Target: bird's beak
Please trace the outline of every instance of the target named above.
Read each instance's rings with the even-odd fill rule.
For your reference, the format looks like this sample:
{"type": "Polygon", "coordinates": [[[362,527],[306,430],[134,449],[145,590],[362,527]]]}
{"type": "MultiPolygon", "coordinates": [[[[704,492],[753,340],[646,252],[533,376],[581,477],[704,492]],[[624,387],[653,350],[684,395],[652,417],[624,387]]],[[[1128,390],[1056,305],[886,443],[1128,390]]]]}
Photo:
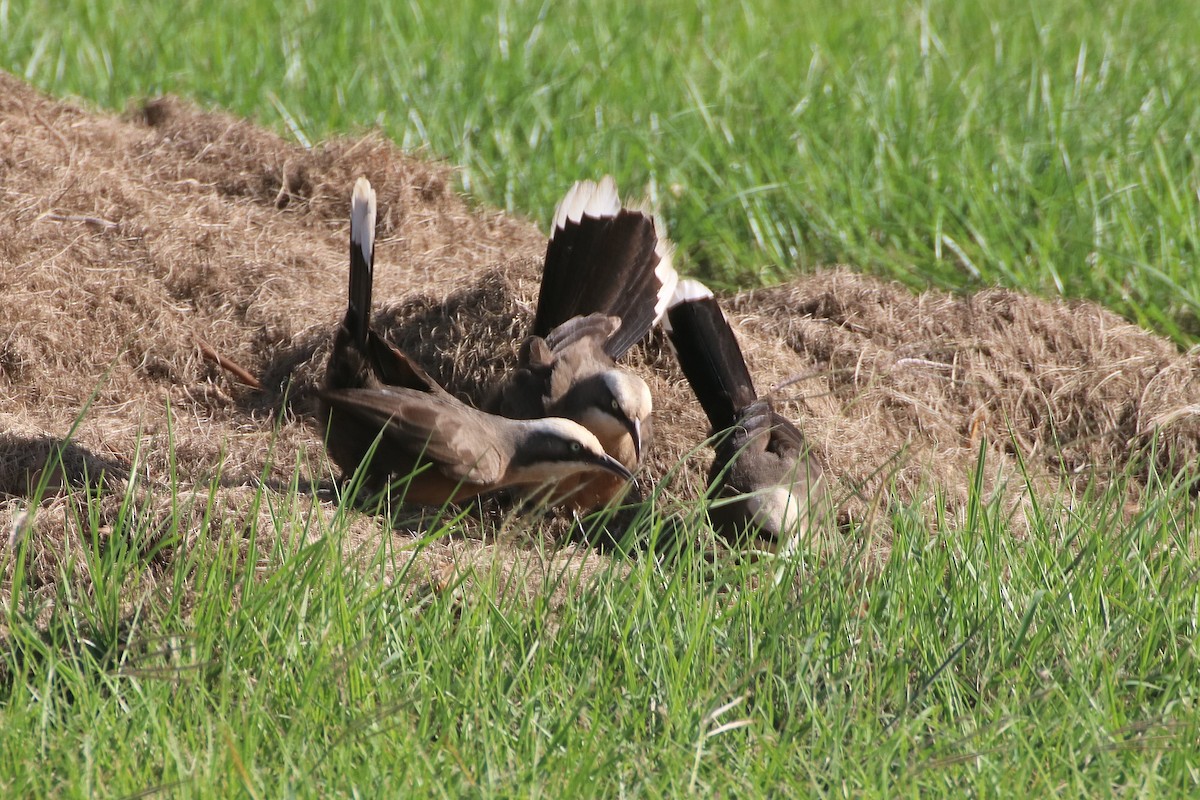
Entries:
{"type": "Polygon", "coordinates": [[[640,430],[641,424],[639,420],[635,419],[625,418],[623,421],[626,428],[631,436],[635,452],[635,457],[640,464],[641,459],[642,442],[640,430]]]}
{"type": "Polygon", "coordinates": [[[631,481],[633,478],[633,473],[621,463],[607,454],[602,454],[595,462],[598,467],[605,470],[613,473],[619,476],[626,481],[631,481]]]}

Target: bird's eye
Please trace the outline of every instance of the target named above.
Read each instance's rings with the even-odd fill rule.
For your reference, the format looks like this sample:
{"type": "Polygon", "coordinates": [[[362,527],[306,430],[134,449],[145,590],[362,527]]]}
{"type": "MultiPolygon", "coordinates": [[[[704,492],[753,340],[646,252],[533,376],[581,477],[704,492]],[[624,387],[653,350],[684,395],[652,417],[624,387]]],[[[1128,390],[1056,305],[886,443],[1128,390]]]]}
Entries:
{"type": "Polygon", "coordinates": [[[610,405],[611,409],[615,411],[620,411],[620,407],[618,402],[615,398],[611,400],[610,405]]]}
{"type": "Polygon", "coordinates": [[[569,445],[569,449],[571,453],[578,453],[582,451],[582,445],[578,442],[571,442],[569,445]]]}

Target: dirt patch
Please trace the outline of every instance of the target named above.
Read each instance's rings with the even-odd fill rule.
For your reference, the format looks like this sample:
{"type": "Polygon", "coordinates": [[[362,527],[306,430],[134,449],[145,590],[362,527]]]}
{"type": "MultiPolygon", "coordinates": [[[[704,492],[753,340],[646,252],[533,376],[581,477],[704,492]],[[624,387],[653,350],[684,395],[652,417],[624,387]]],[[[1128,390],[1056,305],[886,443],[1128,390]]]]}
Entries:
{"type": "MultiPolygon", "coordinates": [[[[46,98],[11,76],[0,77],[0,424],[0,491],[13,526],[31,484],[42,479],[59,488],[103,473],[114,489],[133,476],[153,487],[173,471],[181,485],[202,490],[219,474],[225,522],[251,515],[246,499],[261,487],[287,487],[297,469],[317,485],[331,476],[314,424],[312,393],[345,302],[348,194],[354,178],[365,173],[380,194],[376,326],[465,399],[479,400],[493,376],[510,365],[530,317],[545,236],[529,222],[470,206],[453,192],[450,168],[407,156],[379,137],[336,140],[306,151],[246,122],[164,98],[115,117],[46,98]],[[248,391],[200,356],[197,336],[264,379],[265,392],[248,391]],[[41,466],[79,420],[61,467],[46,476],[41,466]]],[[[997,290],[966,298],[933,291],[920,294],[842,269],[728,299],[728,311],[763,391],[772,389],[814,443],[842,502],[843,518],[863,520],[894,503],[944,496],[953,514],[964,506],[974,465],[985,453],[985,486],[1017,513],[1027,497],[1017,452],[1038,491],[1073,491],[1122,469],[1143,475],[1151,463],[1129,461],[1154,443],[1154,466],[1170,469],[1196,460],[1200,448],[1200,352],[1185,352],[1091,304],[1050,301],[997,290]]],[[[700,488],[710,452],[696,449],[703,418],[660,335],[634,351],[632,361],[655,392],[657,440],[648,476],[667,479],[666,497],[686,500],[700,488]]],[[[34,571],[48,582],[71,549],[66,514],[38,514],[34,571]]],[[[429,575],[470,552],[470,562],[503,562],[513,544],[449,541],[429,549],[429,575]]],[[[331,515],[332,503],[312,492],[297,499],[310,514],[331,515]]],[[[363,542],[382,536],[379,522],[368,518],[354,523],[363,542]]],[[[66,508],[60,492],[47,502],[46,512],[66,508]]],[[[515,551],[534,552],[527,534],[515,551]]]]}

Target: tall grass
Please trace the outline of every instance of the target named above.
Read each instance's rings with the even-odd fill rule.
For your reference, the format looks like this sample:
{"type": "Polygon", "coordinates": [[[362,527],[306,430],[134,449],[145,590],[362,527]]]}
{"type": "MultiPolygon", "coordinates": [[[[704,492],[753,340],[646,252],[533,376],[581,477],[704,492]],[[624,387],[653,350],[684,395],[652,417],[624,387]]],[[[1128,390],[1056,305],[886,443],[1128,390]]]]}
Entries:
{"type": "MultiPolygon", "coordinates": [[[[8,796],[121,796],[153,788],[171,796],[414,795],[446,796],[784,795],[1170,795],[1197,789],[1193,762],[1200,674],[1196,651],[1198,575],[1193,535],[1200,520],[1182,485],[1167,486],[1134,518],[1124,522],[1111,513],[1120,485],[1075,507],[1039,506],[1017,521],[987,497],[973,496],[965,526],[934,532],[915,509],[894,509],[892,556],[869,582],[853,564],[792,565],[778,584],[760,562],[710,564],[689,550],[670,560],[637,551],[581,583],[573,570],[464,572],[470,592],[454,584],[415,594],[385,579],[388,564],[409,559],[384,532],[365,554],[345,548],[345,516],[324,529],[296,507],[265,527],[242,527],[209,515],[202,530],[157,540],[173,557],[148,561],[137,513],[120,514],[113,531],[97,531],[94,512],[75,517],[80,557],[62,566],[48,619],[27,617],[35,587],[15,581],[0,662],[0,786],[8,796]],[[512,587],[531,579],[534,600],[512,587]]],[[[647,517],[641,532],[653,538],[660,520],[647,517]]]]}
{"type": "MultiPolygon", "coordinates": [[[[207,509],[189,529],[174,479],[158,489],[179,508],[176,525],[148,528],[133,488],[111,522],[94,490],[78,489],[68,533],[79,545],[50,584],[34,585],[26,568],[37,543],[21,531],[0,558],[7,579],[0,661],[0,794],[7,796],[552,796],[1175,796],[1196,794],[1198,587],[1194,473],[1154,480],[1137,510],[1126,509],[1127,476],[1067,504],[1036,505],[1018,519],[976,488],[962,525],[949,525],[939,499],[884,511],[892,553],[872,579],[837,561],[796,566],[776,584],[773,564],[708,562],[688,550],[672,560],[636,549],[584,583],[553,569],[530,601],[494,571],[416,595],[387,580],[391,562],[410,557],[380,524],[379,552],[347,553],[345,515],[325,527],[290,496],[263,493],[258,502],[279,504],[268,525],[241,525],[207,509]]],[[[662,206],[686,268],[731,285],[781,280],[793,271],[839,260],[914,283],[967,288],[990,283],[1096,299],[1186,344],[1200,337],[1197,249],[1198,5],[1188,2],[819,3],[808,0],[743,2],[387,3],[181,2],[0,0],[0,65],[48,89],[119,109],[132,99],[169,90],[258,119],[303,142],[370,126],[454,164],[473,197],[544,219],[567,183],[605,171],[662,206]]],[[[663,520],[649,516],[640,531],[654,538],[663,520]]]]}

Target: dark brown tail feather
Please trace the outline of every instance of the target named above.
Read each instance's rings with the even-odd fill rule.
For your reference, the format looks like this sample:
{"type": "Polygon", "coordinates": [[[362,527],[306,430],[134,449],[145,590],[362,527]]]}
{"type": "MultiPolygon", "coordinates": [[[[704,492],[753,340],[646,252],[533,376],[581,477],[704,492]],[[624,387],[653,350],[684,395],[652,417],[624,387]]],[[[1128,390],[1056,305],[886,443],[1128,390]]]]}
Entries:
{"type": "Polygon", "coordinates": [[[670,336],[685,376],[705,411],[715,432],[734,426],[741,411],[758,399],[752,380],[735,336],[715,298],[706,297],[679,303],[669,309],[670,336]]]}
{"type": "Polygon", "coordinates": [[[597,313],[621,318],[621,327],[606,341],[605,352],[613,359],[619,358],[647,333],[655,320],[655,306],[659,301],[660,283],[655,271],[661,259],[656,249],[657,238],[652,217],[641,212],[622,209],[616,216],[596,217],[583,215],[578,223],[569,220],[553,232],[547,250],[533,331],[533,335],[546,337],[555,327],[574,317],[597,313]]]}
{"type": "Polygon", "coordinates": [[[375,193],[366,180],[361,177],[354,187],[351,210],[351,226],[349,250],[350,263],[347,312],[344,320],[344,324],[353,342],[363,348],[367,347],[369,324],[372,306],[373,269],[376,210],[375,193]]]}

